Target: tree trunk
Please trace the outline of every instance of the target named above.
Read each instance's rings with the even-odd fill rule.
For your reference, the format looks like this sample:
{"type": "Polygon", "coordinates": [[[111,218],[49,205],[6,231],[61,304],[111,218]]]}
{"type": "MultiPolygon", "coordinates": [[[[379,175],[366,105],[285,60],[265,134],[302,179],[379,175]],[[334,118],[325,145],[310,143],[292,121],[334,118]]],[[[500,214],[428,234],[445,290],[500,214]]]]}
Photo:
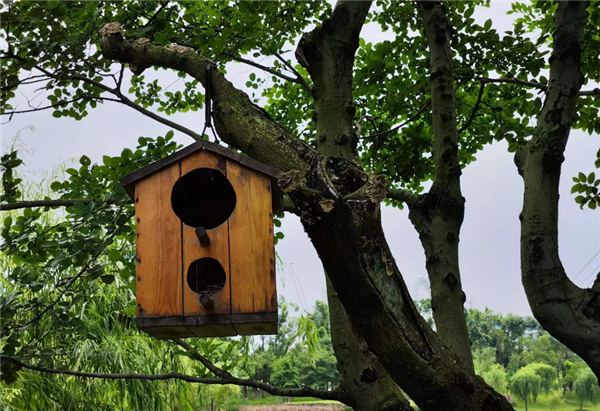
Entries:
{"type": "Polygon", "coordinates": [[[389,376],[385,370],[369,350],[366,344],[354,330],[338,297],[329,279],[327,278],[327,293],[331,326],[331,333],[333,348],[336,356],[341,377],[340,391],[345,403],[353,407],[354,411],[413,411],[408,401],[403,395],[400,389],[389,376]]]}
{"type": "Polygon", "coordinates": [[[538,119],[536,136],[515,154],[515,162],[524,181],[524,198],[521,219],[521,262],[522,278],[527,297],[534,316],[548,332],[584,359],[596,374],[600,377],[600,292],[593,289],[580,289],[567,276],[558,254],[558,207],[560,174],[569,133],[576,116],[577,95],[583,82],[581,71],[581,47],[583,28],[586,24],[588,1],[559,2],[555,19],[554,47],[550,62],[550,79],[544,106],[538,119]]]}
{"type": "Polygon", "coordinates": [[[426,255],[426,266],[430,281],[432,310],[437,332],[444,343],[453,349],[469,370],[473,371],[471,348],[464,312],[465,295],[462,289],[458,253],[459,237],[464,215],[464,199],[461,192],[460,182],[461,170],[458,153],[458,133],[456,122],[452,51],[450,44],[451,31],[442,4],[437,1],[423,1],[417,3],[430,53],[431,100],[433,133],[433,156],[435,171],[432,188],[416,202],[409,205],[411,221],[417,230],[426,255]]]}

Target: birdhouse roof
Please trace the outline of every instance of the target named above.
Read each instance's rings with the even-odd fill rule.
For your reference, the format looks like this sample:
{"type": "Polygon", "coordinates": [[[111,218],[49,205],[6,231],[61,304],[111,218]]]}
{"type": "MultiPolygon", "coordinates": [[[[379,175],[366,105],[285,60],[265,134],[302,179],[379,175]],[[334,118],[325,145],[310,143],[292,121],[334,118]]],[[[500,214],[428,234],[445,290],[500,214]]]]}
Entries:
{"type": "Polygon", "coordinates": [[[125,176],[119,181],[129,195],[134,199],[135,187],[136,183],[196,152],[202,150],[206,150],[226,158],[250,169],[268,176],[272,179],[274,188],[277,188],[277,181],[281,175],[281,171],[265,164],[247,157],[243,157],[241,154],[217,144],[208,141],[200,140],[164,158],[137,170],[125,176]]]}

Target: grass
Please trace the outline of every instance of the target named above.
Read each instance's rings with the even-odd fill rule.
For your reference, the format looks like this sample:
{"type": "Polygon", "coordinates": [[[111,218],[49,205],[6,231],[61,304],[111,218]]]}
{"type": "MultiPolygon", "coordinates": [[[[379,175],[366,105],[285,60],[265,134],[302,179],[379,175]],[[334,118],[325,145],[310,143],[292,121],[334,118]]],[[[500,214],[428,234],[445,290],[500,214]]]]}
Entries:
{"type": "MultiPolygon", "coordinates": [[[[573,394],[569,393],[563,403],[557,406],[555,410],[558,411],[579,411],[579,402],[573,394]]],[[[530,403],[527,411],[549,411],[550,407],[546,401],[545,396],[540,396],[536,404],[530,403]]],[[[589,401],[585,401],[582,410],[585,411],[600,411],[600,404],[593,404],[589,401]]],[[[525,406],[522,400],[517,399],[517,405],[515,408],[516,411],[525,411],[525,406]]]]}
{"type": "MultiPolygon", "coordinates": [[[[227,411],[234,411],[243,406],[258,405],[275,405],[275,397],[269,396],[264,398],[258,398],[252,399],[245,403],[242,399],[228,407],[227,411]]],[[[579,402],[573,394],[569,393],[563,403],[557,406],[555,411],[579,411],[579,402]]],[[[293,398],[290,404],[301,405],[316,405],[341,404],[337,401],[317,400],[309,397],[303,398],[293,398]]],[[[544,395],[540,396],[535,404],[530,403],[527,411],[550,411],[550,407],[544,395]]],[[[583,407],[582,411],[600,411],[600,403],[595,404],[585,401],[583,407]]],[[[524,411],[525,407],[523,401],[517,399],[516,411],[524,411]]],[[[277,404],[282,404],[281,401],[277,404]]]]}
{"type": "MultiPolygon", "coordinates": [[[[264,398],[259,398],[251,399],[246,403],[241,399],[232,404],[228,407],[227,411],[233,411],[238,409],[244,406],[269,405],[282,404],[281,397],[278,403],[275,402],[275,396],[268,396],[264,398]]],[[[299,397],[297,398],[292,398],[291,403],[285,403],[283,404],[306,405],[338,405],[342,403],[330,400],[317,400],[313,398],[309,397],[299,397]]]]}

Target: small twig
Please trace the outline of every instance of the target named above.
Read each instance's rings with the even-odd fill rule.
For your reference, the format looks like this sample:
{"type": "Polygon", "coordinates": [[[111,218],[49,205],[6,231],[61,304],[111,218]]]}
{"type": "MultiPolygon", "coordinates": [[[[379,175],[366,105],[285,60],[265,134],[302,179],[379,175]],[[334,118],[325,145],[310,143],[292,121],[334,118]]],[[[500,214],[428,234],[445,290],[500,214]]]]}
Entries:
{"type": "Polygon", "coordinates": [[[68,207],[73,205],[78,202],[80,202],[87,205],[88,204],[95,201],[102,201],[106,204],[115,204],[118,202],[116,200],[88,199],[57,199],[53,200],[41,200],[23,201],[10,203],[0,204],[0,211],[6,211],[27,208],[50,207],[68,207]]]}
{"type": "Polygon", "coordinates": [[[480,86],[478,95],[477,100],[471,112],[470,116],[464,125],[460,128],[458,132],[460,134],[469,127],[470,127],[475,117],[481,103],[482,97],[483,95],[486,82],[482,80],[480,86]]]}
{"type": "Polygon", "coordinates": [[[380,132],[367,136],[361,138],[361,140],[364,139],[374,138],[382,136],[392,132],[396,131],[407,124],[417,119],[430,105],[430,100],[428,100],[426,104],[415,114],[404,122],[399,125],[392,128],[388,130],[380,132]]]}
{"type": "Polygon", "coordinates": [[[165,3],[161,2],[161,6],[159,8],[151,17],[143,27],[147,27],[169,3],[168,1],[163,2],[165,3]]]}
{"type": "Polygon", "coordinates": [[[275,56],[295,75],[298,80],[299,83],[310,93],[312,92],[312,88],[310,85],[302,75],[285,59],[278,53],[275,53],[275,56]]]}

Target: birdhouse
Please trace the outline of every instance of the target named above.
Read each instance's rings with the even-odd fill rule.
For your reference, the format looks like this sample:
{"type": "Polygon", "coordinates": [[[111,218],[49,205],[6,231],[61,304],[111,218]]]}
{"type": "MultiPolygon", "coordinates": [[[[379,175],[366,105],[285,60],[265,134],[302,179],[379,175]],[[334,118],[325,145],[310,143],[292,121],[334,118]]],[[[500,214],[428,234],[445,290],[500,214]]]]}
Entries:
{"type": "Polygon", "coordinates": [[[282,195],[276,184],[280,171],[213,143],[199,141],[165,158],[147,166],[123,178],[120,182],[135,202],[137,254],[136,274],[137,324],[140,329],[158,338],[213,337],[277,333],[278,323],[273,222],[273,216],[281,209],[282,195]]]}

